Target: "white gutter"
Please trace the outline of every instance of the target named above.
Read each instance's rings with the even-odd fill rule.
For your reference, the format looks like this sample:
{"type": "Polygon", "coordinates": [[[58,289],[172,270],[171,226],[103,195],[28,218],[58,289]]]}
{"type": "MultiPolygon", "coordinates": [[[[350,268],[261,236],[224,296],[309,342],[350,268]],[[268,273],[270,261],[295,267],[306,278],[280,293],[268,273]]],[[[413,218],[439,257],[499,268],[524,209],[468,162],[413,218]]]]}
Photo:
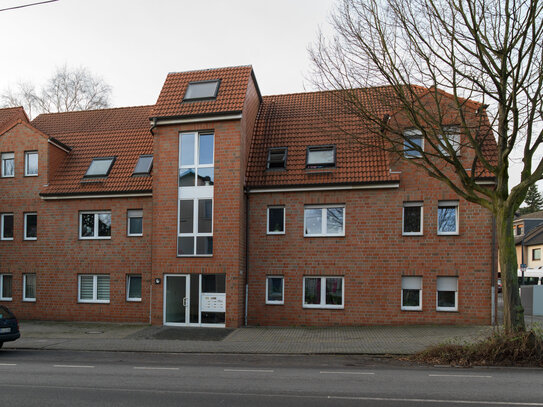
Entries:
{"type": "Polygon", "coordinates": [[[476,181],[475,184],[480,185],[496,185],[496,182],[494,181],[476,181]]]}
{"type": "Polygon", "coordinates": [[[61,146],[50,139],[48,139],[47,142],[62,150],[66,152],[66,153],[70,153],[70,150],[67,149],[61,146]]]}
{"type": "Polygon", "coordinates": [[[369,189],[388,189],[399,188],[399,182],[397,183],[384,184],[362,185],[334,186],[312,187],[283,188],[256,189],[248,190],[248,193],[264,193],[287,192],[295,192],[318,191],[350,190],[369,189]]]}
{"type": "Polygon", "coordinates": [[[201,117],[182,119],[172,119],[166,120],[162,119],[162,120],[158,119],[155,124],[158,125],[181,124],[202,122],[217,121],[234,120],[238,120],[242,118],[242,114],[235,114],[237,115],[214,116],[201,117]]]}
{"type": "Polygon", "coordinates": [[[80,195],[58,196],[41,196],[41,200],[55,200],[78,199],[91,199],[95,198],[96,199],[101,198],[99,199],[108,198],[123,198],[146,197],[151,197],[153,193],[136,193],[134,194],[115,194],[93,195],[80,195]]]}

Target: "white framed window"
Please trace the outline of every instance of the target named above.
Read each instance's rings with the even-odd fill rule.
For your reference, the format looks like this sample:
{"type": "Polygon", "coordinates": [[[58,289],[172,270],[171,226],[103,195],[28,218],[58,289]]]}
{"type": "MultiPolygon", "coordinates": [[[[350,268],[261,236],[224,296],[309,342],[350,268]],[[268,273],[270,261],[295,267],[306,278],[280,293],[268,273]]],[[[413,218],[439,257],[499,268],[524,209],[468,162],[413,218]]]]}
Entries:
{"type": "Polygon", "coordinates": [[[99,212],[80,212],[79,217],[80,217],[79,238],[82,239],[111,239],[111,211],[101,211],[99,212]]]}
{"type": "Polygon", "coordinates": [[[213,252],[213,195],[214,173],[214,134],[209,132],[179,133],[179,184],[178,217],[178,256],[211,256],[213,252]]]}
{"type": "Polygon", "coordinates": [[[29,151],[25,152],[25,176],[38,176],[38,152],[36,151],[29,151]]]}
{"type": "Polygon", "coordinates": [[[12,301],[12,278],[13,278],[11,274],[0,274],[0,300],[5,301],[12,301]]]}
{"type": "Polygon", "coordinates": [[[537,260],[541,260],[541,248],[534,248],[536,249],[532,249],[532,260],[537,261],[537,260]]]}
{"type": "Polygon", "coordinates": [[[12,153],[3,153],[0,155],[1,159],[0,158],[1,164],[1,177],[14,177],[14,153],[10,152],[12,153]]]}
{"type": "Polygon", "coordinates": [[[32,302],[36,302],[36,274],[32,273],[23,275],[23,301],[32,302]]]}
{"type": "Polygon", "coordinates": [[[267,208],[267,234],[285,234],[285,206],[271,206],[267,208]]]}
{"type": "Polygon", "coordinates": [[[87,303],[110,303],[110,275],[78,275],[78,302],[87,303]]]}
{"type": "Polygon", "coordinates": [[[436,308],[439,311],[458,311],[458,277],[437,277],[437,285],[436,308]]]}
{"type": "Polygon", "coordinates": [[[284,276],[266,276],[266,304],[275,305],[279,305],[284,304],[284,276]]]}
{"type": "Polygon", "coordinates": [[[424,138],[421,131],[414,129],[404,131],[403,135],[404,143],[403,141],[404,149],[404,157],[409,158],[418,158],[422,157],[422,153],[424,150],[424,138]]]}
{"type": "Polygon", "coordinates": [[[401,278],[401,310],[422,310],[422,277],[406,276],[401,278]]]}
{"type": "Polygon", "coordinates": [[[344,277],[303,277],[303,308],[310,308],[343,309],[344,307],[344,277]]]}
{"type": "Polygon", "coordinates": [[[454,151],[457,156],[460,155],[461,144],[461,140],[460,129],[458,126],[446,126],[442,129],[444,130],[444,134],[437,136],[438,144],[438,151],[445,156],[450,156],[449,149],[447,142],[450,144],[450,148],[454,151]]]}
{"type": "Polygon", "coordinates": [[[438,207],[437,218],[438,222],[437,229],[438,235],[458,235],[458,201],[438,201],[438,207]]]}
{"type": "Polygon", "coordinates": [[[24,240],[37,240],[37,213],[25,213],[24,216],[24,240]]]}
{"type": "Polygon", "coordinates": [[[304,206],[304,237],[314,237],[345,236],[345,205],[320,205],[318,206],[304,206]]]}
{"type": "Polygon", "coordinates": [[[127,210],[127,236],[143,236],[143,210],[127,210]]]}
{"type": "Polygon", "coordinates": [[[403,225],[402,234],[407,236],[418,235],[418,236],[423,235],[423,202],[404,202],[403,207],[403,216],[402,223],[403,225]]]}
{"type": "Polygon", "coordinates": [[[127,298],[126,296],[127,301],[133,301],[137,302],[141,301],[142,297],[142,275],[127,275],[127,289],[126,287],[127,298]]]}
{"type": "Polygon", "coordinates": [[[0,215],[0,240],[13,240],[14,220],[14,215],[11,213],[4,213],[0,215]]]}

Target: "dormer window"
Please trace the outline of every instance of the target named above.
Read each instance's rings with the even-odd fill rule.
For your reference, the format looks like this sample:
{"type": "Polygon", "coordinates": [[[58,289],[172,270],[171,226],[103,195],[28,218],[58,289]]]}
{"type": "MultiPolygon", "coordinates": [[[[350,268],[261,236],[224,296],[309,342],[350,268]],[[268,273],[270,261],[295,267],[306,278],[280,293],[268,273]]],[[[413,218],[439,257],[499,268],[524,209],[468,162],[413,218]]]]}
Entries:
{"type": "Polygon", "coordinates": [[[149,175],[152,167],[153,161],[153,155],[141,155],[138,161],[134,170],[133,175],[149,175]]]}
{"type": "Polygon", "coordinates": [[[103,157],[101,158],[94,158],[89,167],[84,177],[88,178],[99,177],[107,177],[115,160],[115,157],[103,157]]]}
{"type": "Polygon", "coordinates": [[[270,148],[268,154],[267,169],[282,169],[286,168],[287,148],[270,148]]]}
{"type": "Polygon", "coordinates": [[[336,151],[335,146],[316,146],[312,147],[308,147],[307,152],[306,167],[312,169],[330,167],[334,167],[336,158],[336,151]]]}
{"type": "Polygon", "coordinates": [[[220,80],[214,80],[210,81],[189,82],[183,101],[191,101],[204,100],[215,99],[217,95],[220,82],[220,80]]]}

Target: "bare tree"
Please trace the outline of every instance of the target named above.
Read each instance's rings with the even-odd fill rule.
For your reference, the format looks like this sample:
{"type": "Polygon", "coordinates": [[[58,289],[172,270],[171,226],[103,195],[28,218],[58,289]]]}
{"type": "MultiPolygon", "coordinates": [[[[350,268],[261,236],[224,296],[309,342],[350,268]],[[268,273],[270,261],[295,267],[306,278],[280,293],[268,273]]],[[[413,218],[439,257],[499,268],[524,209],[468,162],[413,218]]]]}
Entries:
{"type": "Polygon", "coordinates": [[[535,0],[342,0],[332,16],[333,35],[329,39],[321,33],[317,42],[310,50],[313,66],[312,82],[318,89],[334,89],[340,92],[330,92],[349,111],[358,115],[365,124],[362,129],[340,129],[360,144],[361,148],[386,150],[391,156],[420,168],[430,176],[441,181],[466,200],[481,205],[492,212],[496,221],[504,300],[504,326],[507,331],[524,330],[524,312],[520,302],[517,277],[517,262],[513,232],[513,217],[526,195],[527,189],[543,176],[543,160],[535,155],[543,140],[543,27],[542,20],[543,2],[535,0]],[[523,151],[521,181],[510,188],[509,179],[511,154],[515,151],[523,151]],[[367,100],[378,100],[379,109],[367,100]]]}
{"type": "Polygon", "coordinates": [[[15,92],[8,88],[1,96],[2,105],[6,107],[23,106],[30,117],[41,113],[62,112],[105,108],[110,106],[111,87],[101,79],[93,75],[85,68],[70,69],[65,65],[56,70],[52,77],[48,80],[45,86],[38,90],[32,83],[19,83],[15,92]]]}

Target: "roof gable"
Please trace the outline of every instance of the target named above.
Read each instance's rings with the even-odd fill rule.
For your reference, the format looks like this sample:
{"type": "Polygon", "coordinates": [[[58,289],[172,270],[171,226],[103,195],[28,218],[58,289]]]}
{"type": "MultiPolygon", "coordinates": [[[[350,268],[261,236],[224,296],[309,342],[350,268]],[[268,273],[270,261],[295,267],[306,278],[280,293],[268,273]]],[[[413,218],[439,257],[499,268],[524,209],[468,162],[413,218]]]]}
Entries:
{"type": "Polygon", "coordinates": [[[0,109],[0,135],[4,133],[13,127],[17,122],[28,123],[29,121],[28,117],[22,107],[15,107],[13,108],[6,108],[0,109]]]}

